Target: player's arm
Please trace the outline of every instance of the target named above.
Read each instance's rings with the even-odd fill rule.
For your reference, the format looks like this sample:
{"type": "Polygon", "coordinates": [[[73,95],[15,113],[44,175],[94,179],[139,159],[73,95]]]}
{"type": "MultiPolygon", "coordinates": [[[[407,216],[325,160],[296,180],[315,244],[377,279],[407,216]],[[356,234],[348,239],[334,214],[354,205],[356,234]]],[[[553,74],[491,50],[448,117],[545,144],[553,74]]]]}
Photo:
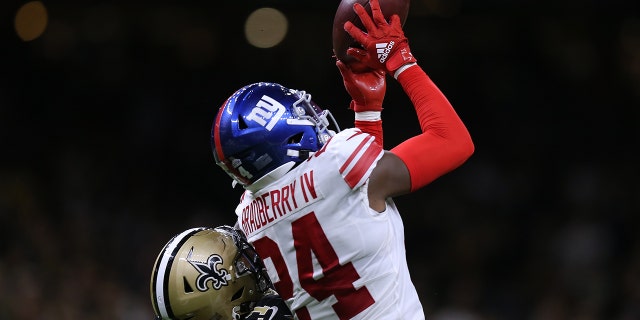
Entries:
{"type": "Polygon", "coordinates": [[[367,54],[363,57],[354,56],[372,69],[382,70],[397,79],[412,102],[419,121],[422,133],[401,143],[383,156],[372,173],[370,180],[369,192],[370,206],[374,209],[383,210],[386,197],[412,192],[428,184],[437,178],[456,168],[466,161],[474,151],[474,146],[467,129],[447,99],[419,65],[411,52],[398,16],[393,14],[389,22],[385,20],[377,0],[371,0],[372,18],[361,5],[357,3],[353,7],[367,30],[361,30],[350,22],[345,22],[345,30],[365,48],[367,54]],[[394,43],[386,60],[381,62],[376,56],[376,47],[377,43],[394,43]]]}

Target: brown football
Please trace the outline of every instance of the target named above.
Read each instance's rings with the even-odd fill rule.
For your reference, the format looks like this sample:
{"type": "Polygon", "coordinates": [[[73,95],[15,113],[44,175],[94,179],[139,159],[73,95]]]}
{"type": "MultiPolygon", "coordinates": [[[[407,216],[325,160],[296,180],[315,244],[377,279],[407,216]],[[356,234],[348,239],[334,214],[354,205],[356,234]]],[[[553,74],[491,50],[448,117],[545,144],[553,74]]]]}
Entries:
{"type": "MultiPolygon", "coordinates": [[[[359,46],[349,34],[343,28],[345,22],[350,21],[360,28],[364,30],[363,25],[353,9],[354,3],[360,3],[371,15],[371,9],[369,4],[369,0],[342,0],[339,5],[336,11],[333,23],[333,29],[332,36],[334,53],[338,59],[348,63],[353,59],[345,53],[350,46],[359,46]]],[[[394,14],[398,15],[403,25],[406,21],[409,10],[410,0],[379,0],[381,10],[387,20],[394,14]]]]}

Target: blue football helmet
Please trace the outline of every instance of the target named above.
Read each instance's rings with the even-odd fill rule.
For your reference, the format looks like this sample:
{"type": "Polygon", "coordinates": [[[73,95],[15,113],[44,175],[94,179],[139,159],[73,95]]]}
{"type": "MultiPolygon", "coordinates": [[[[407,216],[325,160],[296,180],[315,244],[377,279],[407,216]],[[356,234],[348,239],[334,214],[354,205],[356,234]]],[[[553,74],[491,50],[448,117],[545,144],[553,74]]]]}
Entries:
{"type": "Polygon", "coordinates": [[[311,95],[306,92],[287,88],[277,83],[261,82],[245,86],[229,97],[219,110],[213,125],[211,143],[216,163],[234,179],[234,186],[238,183],[248,190],[256,189],[277,179],[318,150],[340,129],[333,116],[328,110],[323,110],[311,100],[311,95]],[[336,130],[328,129],[331,124],[336,130]]]}

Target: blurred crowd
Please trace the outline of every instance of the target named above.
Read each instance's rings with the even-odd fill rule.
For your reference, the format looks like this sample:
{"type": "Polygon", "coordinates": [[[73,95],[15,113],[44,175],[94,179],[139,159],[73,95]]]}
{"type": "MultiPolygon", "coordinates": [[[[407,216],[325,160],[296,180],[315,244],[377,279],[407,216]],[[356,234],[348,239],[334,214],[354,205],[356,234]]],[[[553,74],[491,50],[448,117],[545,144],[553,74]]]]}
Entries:
{"type": "MultiPolygon", "coordinates": [[[[150,268],[163,245],[175,234],[189,227],[234,224],[233,208],[242,191],[231,188],[231,180],[214,165],[209,143],[211,122],[219,105],[237,88],[254,81],[273,81],[310,92],[317,104],[330,109],[344,127],[352,122],[347,96],[329,50],[333,4],[308,10],[292,1],[274,1],[289,18],[290,30],[283,44],[267,50],[249,47],[242,37],[242,24],[232,18],[250,11],[238,8],[222,17],[210,3],[175,6],[61,5],[50,7],[50,27],[41,39],[23,43],[12,34],[10,23],[2,23],[5,59],[0,81],[0,319],[153,319],[149,293],[150,268]],[[87,29],[88,17],[101,23],[99,28],[87,29]]],[[[405,29],[418,60],[453,103],[473,136],[477,152],[465,165],[417,193],[395,199],[405,217],[409,263],[429,320],[491,320],[514,319],[547,320],[640,320],[640,174],[638,157],[640,112],[640,18],[638,5],[600,1],[556,7],[530,4],[522,7],[492,0],[485,6],[469,1],[414,1],[405,29]]],[[[387,149],[420,129],[399,87],[390,82],[383,116],[387,149]]]]}

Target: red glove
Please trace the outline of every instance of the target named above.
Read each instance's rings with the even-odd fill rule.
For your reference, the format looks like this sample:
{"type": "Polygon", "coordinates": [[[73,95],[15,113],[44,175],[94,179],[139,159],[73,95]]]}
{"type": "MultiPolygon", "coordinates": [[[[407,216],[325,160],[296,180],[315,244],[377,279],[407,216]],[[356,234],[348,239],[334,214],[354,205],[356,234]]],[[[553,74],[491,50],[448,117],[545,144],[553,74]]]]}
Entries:
{"type": "Polygon", "coordinates": [[[359,17],[367,32],[365,32],[357,27],[350,21],[345,22],[344,27],[345,31],[366,50],[366,55],[359,54],[357,49],[348,49],[346,53],[351,55],[359,61],[373,69],[379,70],[383,70],[391,74],[404,65],[417,62],[411,53],[407,39],[404,34],[399,16],[395,14],[390,17],[390,23],[386,21],[380,7],[378,0],[371,0],[370,3],[372,14],[371,18],[362,5],[357,2],[354,5],[354,10],[359,17]]]}
{"type": "Polygon", "coordinates": [[[348,65],[338,60],[336,64],[343,78],[344,85],[347,91],[352,98],[349,108],[355,111],[355,118],[354,125],[361,130],[374,136],[376,142],[383,147],[383,135],[381,115],[382,105],[386,91],[386,73],[382,70],[368,68],[359,61],[353,62],[348,65]]]}
{"type": "Polygon", "coordinates": [[[386,74],[381,70],[374,70],[367,68],[365,69],[356,62],[348,65],[338,60],[336,64],[342,76],[344,85],[346,90],[352,98],[350,108],[356,112],[371,111],[382,111],[382,105],[386,91],[386,74]]]}

